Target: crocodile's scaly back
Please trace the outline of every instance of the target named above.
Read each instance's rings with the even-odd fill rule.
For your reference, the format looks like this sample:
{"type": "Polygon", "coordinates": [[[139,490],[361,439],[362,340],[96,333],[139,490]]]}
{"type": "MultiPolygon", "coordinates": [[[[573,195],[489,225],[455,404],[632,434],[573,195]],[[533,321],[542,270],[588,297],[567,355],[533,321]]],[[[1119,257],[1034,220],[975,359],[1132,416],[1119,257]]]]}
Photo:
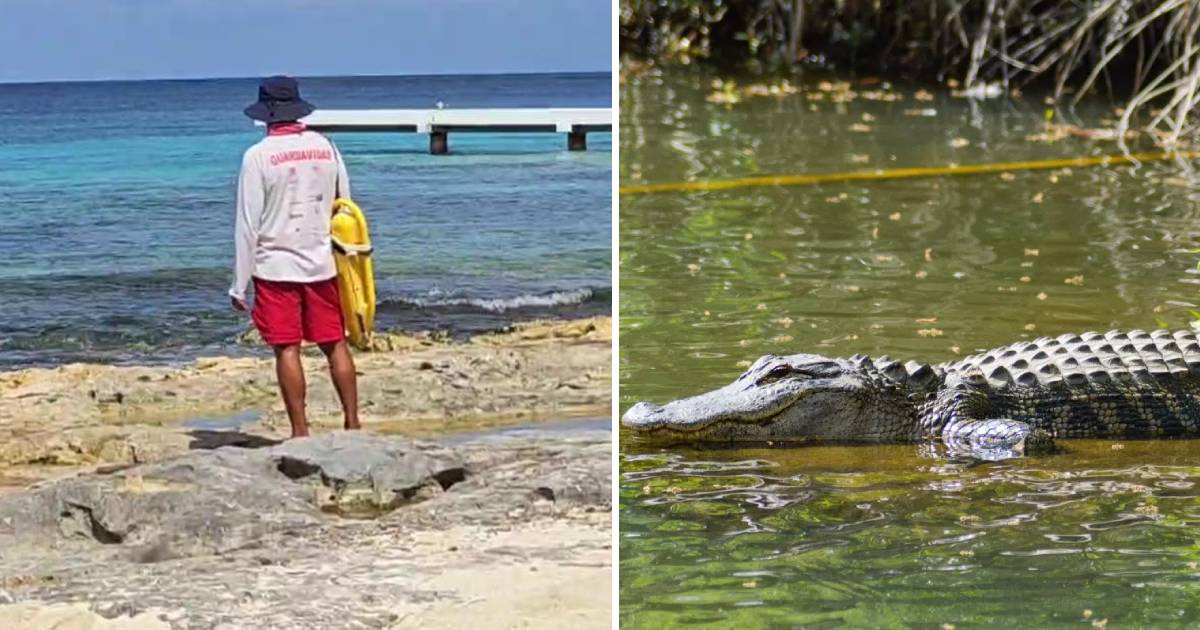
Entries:
{"type": "Polygon", "coordinates": [[[942,366],[946,375],[941,393],[918,412],[925,433],[945,436],[947,430],[956,431],[955,424],[969,420],[1006,419],[1020,422],[1050,438],[1200,437],[1200,340],[1193,331],[1150,331],[1130,330],[1044,338],[1003,347],[942,366]]]}
{"type": "Polygon", "coordinates": [[[1155,385],[1167,379],[1200,375],[1200,340],[1194,332],[1158,330],[1151,332],[1136,330],[1127,332],[1115,331],[1104,333],[1091,332],[1080,335],[1063,335],[1053,338],[1046,337],[1002,347],[941,366],[949,374],[956,374],[967,380],[985,379],[987,387],[997,391],[1017,387],[1047,386],[1064,384],[1073,388],[1097,387],[1117,383],[1155,385]]]}

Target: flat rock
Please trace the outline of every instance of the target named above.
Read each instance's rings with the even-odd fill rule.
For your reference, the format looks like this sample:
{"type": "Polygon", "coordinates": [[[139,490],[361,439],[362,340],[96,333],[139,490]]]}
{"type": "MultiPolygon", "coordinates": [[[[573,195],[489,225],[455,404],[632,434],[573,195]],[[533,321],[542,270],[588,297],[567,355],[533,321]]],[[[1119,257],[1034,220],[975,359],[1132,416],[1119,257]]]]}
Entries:
{"type": "Polygon", "coordinates": [[[312,438],[290,440],[270,450],[280,472],[292,479],[319,479],[321,485],[332,491],[330,507],[345,511],[368,510],[389,510],[414,499],[425,498],[464,479],[466,471],[445,452],[435,460],[412,442],[382,438],[377,435],[359,432],[339,432],[312,438]]]}
{"type": "Polygon", "coordinates": [[[0,546],[27,544],[99,544],[112,546],[134,561],[149,562],[184,556],[222,552],[254,543],[260,539],[316,525],[323,521],[322,511],[371,510],[381,514],[402,504],[441,493],[443,480],[461,479],[466,473],[444,453],[435,458],[426,455],[416,443],[369,434],[332,433],[260,449],[225,447],[209,451],[195,451],[167,461],[125,468],[108,474],[90,475],[48,483],[24,493],[0,497],[0,546]]]}

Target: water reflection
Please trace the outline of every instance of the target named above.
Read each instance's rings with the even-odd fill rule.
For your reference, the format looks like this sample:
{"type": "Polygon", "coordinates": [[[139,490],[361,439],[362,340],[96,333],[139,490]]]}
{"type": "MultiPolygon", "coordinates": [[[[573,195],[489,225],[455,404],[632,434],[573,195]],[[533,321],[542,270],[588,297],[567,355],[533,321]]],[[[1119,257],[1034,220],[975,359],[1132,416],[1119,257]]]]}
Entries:
{"type": "Polygon", "coordinates": [[[678,451],[624,455],[621,484],[622,615],[625,622],[720,620],[762,623],[760,617],[738,617],[728,606],[778,607],[768,618],[803,624],[832,620],[878,625],[943,622],[987,622],[992,609],[1011,627],[1080,621],[1083,609],[1135,625],[1178,622],[1200,612],[1195,594],[1200,556],[1194,527],[1200,524],[1200,471],[1192,442],[1139,442],[1114,451],[1112,442],[1071,442],[1071,453],[976,467],[933,463],[909,447],[820,447],[719,452],[678,451]],[[1159,608],[1141,605],[1149,587],[1170,588],[1152,596],[1159,608]],[[1070,592],[1070,608],[1059,598],[1070,592]]]}

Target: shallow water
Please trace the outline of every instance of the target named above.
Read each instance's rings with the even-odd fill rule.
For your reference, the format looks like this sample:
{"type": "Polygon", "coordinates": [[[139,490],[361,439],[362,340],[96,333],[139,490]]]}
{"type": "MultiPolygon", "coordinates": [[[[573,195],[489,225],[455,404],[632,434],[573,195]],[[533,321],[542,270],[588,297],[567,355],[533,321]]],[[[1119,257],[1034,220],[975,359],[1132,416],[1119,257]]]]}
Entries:
{"type": "MultiPolygon", "coordinates": [[[[621,620],[632,627],[671,624],[915,627],[1002,625],[1009,627],[1081,626],[1106,617],[1112,626],[1184,627],[1199,615],[1200,442],[1070,443],[1062,455],[966,468],[922,455],[912,446],[697,451],[640,445],[623,436],[620,486],[621,620]]],[[[1118,328],[1187,327],[1197,304],[1200,180],[1176,163],[987,175],[621,196],[620,413],[640,399],[661,402],[726,384],[760,355],[812,352],[842,357],[859,352],[935,362],[1035,336],[1118,328]]],[[[1117,153],[1114,145],[1071,138],[1048,144],[1025,139],[1043,130],[1041,96],[973,104],[933,89],[933,100],[917,100],[915,86],[851,84],[852,99],[811,82],[796,96],[747,98],[730,106],[704,102],[712,78],[692,71],[656,71],[626,79],[621,92],[621,184],[1009,161],[1117,153]]],[[[1100,103],[1078,108],[1075,123],[1094,127],[1112,114],[1100,103]]]]}
{"type": "MultiPolygon", "coordinates": [[[[230,310],[226,294],[232,270],[232,204],[240,155],[263,134],[241,112],[257,93],[255,79],[215,80],[21,84],[0,84],[0,187],[5,203],[0,226],[0,369],[69,361],[172,361],[203,354],[239,352],[230,344],[249,322],[230,310]]],[[[560,134],[450,134],[451,156],[430,156],[425,134],[334,134],[348,165],[354,195],[371,220],[381,327],[471,333],[534,317],[569,317],[609,312],[611,290],[611,134],[590,134],[588,152],[567,152],[560,134]]],[[[447,107],[609,107],[612,81],[607,73],[523,75],[325,78],[301,80],[306,97],[326,108],[429,107],[441,99],[447,107]]]]}
{"type": "Polygon", "coordinates": [[[574,435],[602,432],[611,432],[612,426],[611,417],[581,417],[579,418],[560,418],[534,423],[526,423],[511,425],[494,425],[483,427],[474,427],[468,431],[449,433],[430,433],[427,437],[433,437],[443,444],[456,445],[484,439],[499,438],[544,437],[548,434],[554,434],[569,438],[574,435]]]}

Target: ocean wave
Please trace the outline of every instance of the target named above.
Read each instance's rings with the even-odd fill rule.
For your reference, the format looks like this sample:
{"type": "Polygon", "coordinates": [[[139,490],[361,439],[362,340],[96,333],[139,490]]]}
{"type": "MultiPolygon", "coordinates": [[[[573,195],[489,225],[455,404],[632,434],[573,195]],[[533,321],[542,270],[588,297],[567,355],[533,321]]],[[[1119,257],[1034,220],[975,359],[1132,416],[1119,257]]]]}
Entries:
{"type": "Polygon", "coordinates": [[[464,297],[446,297],[435,292],[429,295],[386,298],[381,301],[383,305],[423,308],[465,307],[479,309],[494,313],[498,313],[529,308],[548,308],[577,305],[610,299],[611,291],[582,288],[537,294],[524,294],[510,297],[494,298],[464,297]]]}

